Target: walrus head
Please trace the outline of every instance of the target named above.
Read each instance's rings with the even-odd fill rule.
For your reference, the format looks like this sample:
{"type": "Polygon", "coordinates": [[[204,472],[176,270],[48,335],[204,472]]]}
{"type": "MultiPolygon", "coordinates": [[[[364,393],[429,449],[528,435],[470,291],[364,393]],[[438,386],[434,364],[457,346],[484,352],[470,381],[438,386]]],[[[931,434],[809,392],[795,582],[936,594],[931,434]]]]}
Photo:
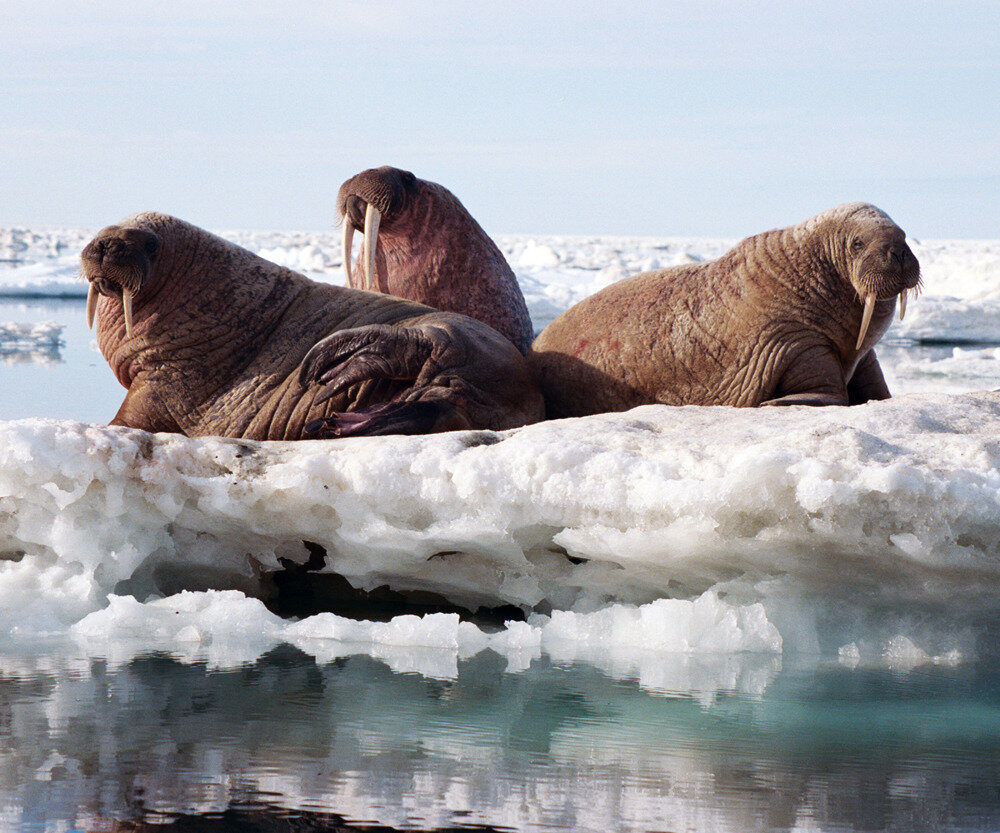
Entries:
{"type": "Polygon", "coordinates": [[[343,218],[343,254],[346,273],[349,283],[351,279],[351,247],[355,230],[364,231],[363,262],[365,273],[365,289],[375,289],[375,252],[380,227],[390,225],[394,219],[404,212],[419,188],[419,180],[411,172],[388,166],[365,170],[345,182],[338,191],[337,207],[339,215],[343,218]]]}
{"type": "Polygon", "coordinates": [[[131,337],[133,322],[133,300],[149,276],[160,250],[160,238],[153,232],[138,228],[130,228],[114,225],[101,230],[87,245],[81,253],[81,267],[84,277],[90,282],[87,304],[87,317],[88,327],[93,327],[99,295],[117,298],[122,302],[124,312],[126,335],[131,337]]]}
{"type": "Polygon", "coordinates": [[[907,298],[909,290],[919,291],[920,281],[919,263],[906,241],[905,234],[885,212],[868,203],[847,203],[809,219],[794,230],[807,233],[819,232],[832,246],[831,257],[852,285],[863,305],[862,319],[855,349],[860,349],[868,329],[877,301],[889,300],[899,296],[900,320],[905,314],[907,298]]]}

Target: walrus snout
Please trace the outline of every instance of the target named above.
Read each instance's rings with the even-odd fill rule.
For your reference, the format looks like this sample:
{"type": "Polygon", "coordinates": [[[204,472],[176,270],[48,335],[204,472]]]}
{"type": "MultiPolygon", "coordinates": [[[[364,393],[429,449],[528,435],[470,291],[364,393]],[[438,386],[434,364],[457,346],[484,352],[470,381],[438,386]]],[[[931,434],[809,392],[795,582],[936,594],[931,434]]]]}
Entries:
{"type": "Polygon", "coordinates": [[[903,282],[906,289],[913,289],[918,287],[920,283],[920,273],[919,262],[909,246],[904,243],[900,248],[898,259],[899,267],[903,282]]]}
{"type": "Polygon", "coordinates": [[[919,262],[905,241],[893,241],[880,245],[873,246],[870,251],[865,253],[858,265],[858,282],[864,297],[872,293],[879,299],[888,299],[907,290],[917,288],[920,282],[920,273],[919,262]]]}
{"type": "Polygon", "coordinates": [[[364,225],[365,214],[368,207],[368,203],[358,195],[352,194],[346,198],[343,211],[344,222],[349,223],[358,231],[363,231],[364,225]]]}
{"type": "Polygon", "coordinates": [[[919,262],[903,238],[903,233],[897,226],[880,235],[866,247],[857,265],[857,276],[855,286],[864,304],[862,321],[855,349],[860,349],[873,314],[876,301],[892,299],[899,295],[899,316],[901,321],[905,315],[909,290],[918,291],[920,282],[919,262]]]}
{"type": "Polygon", "coordinates": [[[341,216],[349,217],[357,230],[363,230],[366,208],[369,204],[382,215],[394,215],[404,210],[410,199],[417,191],[418,181],[415,175],[411,172],[389,166],[365,170],[345,181],[341,186],[338,193],[338,211],[341,216]]]}
{"type": "Polygon", "coordinates": [[[133,320],[133,299],[142,286],[160,252],[161,240],[155,233],[142,229],[111,226],[102,231],[86,245],[81,254],[82,272],[90,283],[87,302],[87,317],[88,327],[93,327],[99,295],[120,298],[123,306],[127,336],[131,336],[133,320]]]}
{"type": "Polygon", "coordinates": [[[884,270],[888,273],[898,277],[902,289],[915,287],[919,281],[919,264],[913,252],[905,242],[894,242],[886,246],[882,254],[884,270]]]}
{"type": "Polygon", "coordinates": [[[349,286],[353,285],[350,260],[353,235],[356,230],[364,232],[363,258],[365,269],[364,289],[375,290],[375,260],[379,230],[386,216],[390,221],[405,209],[416,190],[418,179],[410,172],[386,166],[380,168],[366,170],[343,183],[338,193],[338,211],[344,219],[343,242],[344,267],[349,286]]]}

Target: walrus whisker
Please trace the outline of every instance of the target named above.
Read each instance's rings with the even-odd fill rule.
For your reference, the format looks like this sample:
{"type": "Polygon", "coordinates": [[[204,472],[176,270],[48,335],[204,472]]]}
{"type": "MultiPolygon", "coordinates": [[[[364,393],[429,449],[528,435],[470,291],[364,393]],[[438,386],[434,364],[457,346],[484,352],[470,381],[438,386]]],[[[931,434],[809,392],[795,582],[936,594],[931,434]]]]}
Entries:
{"type": "Polygon", "coordinates": [[[364,255],[366,288],[374,292],[376,285],[375,270],[375,255],[381,214],[370,202],[366,207],[364,237],[364,255]]]}
{"type": "Polygon", "coordinates": [[[866,299],[860,330],[856,346],[856,350],[860,349],[870,323],[875,306],[876,298],[875,294],[869,294],[866,299]]]}
{"type": "Polygon", "coordinates": [[[344,223],[342,243],[343,259],[343,265],[348,285],[350,285],[352,278],[352,253],[353,237],[355,229],[349,218],[345,216],[343,221],[344,223]]]}
{"type": "Polygon", "coordinates": [[[125,321],[126,336],[131,338],[133,327],[133,294],[130,289],[123,287],[122,294],[122,298],[125,321]]]}
{"type": "Polygon", "coordinates": [[[88,292],[86,310],[86,314],[88,329],[93,329],[93,326],[96,314],[96,310],[99,294],[94,283],[90,281],[88,292]]]}

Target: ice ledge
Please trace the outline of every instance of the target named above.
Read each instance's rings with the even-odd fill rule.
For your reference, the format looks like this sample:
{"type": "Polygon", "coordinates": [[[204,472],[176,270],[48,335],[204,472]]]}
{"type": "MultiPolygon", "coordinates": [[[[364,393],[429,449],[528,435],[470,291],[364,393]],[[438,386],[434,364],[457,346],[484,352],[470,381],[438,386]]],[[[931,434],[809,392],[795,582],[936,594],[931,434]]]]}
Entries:
{"type": "Polygon", "coordinates": [[[910,396],[854,408],[743,409],[651,406],[624,413],[542,423],[513,431],[283,443],[185,437],[42,419],[0,423],[0,618],[5,624],[62,627],[106,606],[109,594],[127,592],[140,598],[185,589],[239,589],[252,595],[265,591],[267,573],[279,569],[279,558],[306,561],[305,540],[327,550],[325,570],[341,574],[360,588],[428,589],[466,606],[512,603],[526,608],[592,611],[609,602],[644,604],[662,597],[694,598],[706,590],[733,581],[735,597],[755,583],[778,576],[806,592],[854,584],[895,600],[953,594],[996,600],[1000,555],[1000,393],[910,396]]]}

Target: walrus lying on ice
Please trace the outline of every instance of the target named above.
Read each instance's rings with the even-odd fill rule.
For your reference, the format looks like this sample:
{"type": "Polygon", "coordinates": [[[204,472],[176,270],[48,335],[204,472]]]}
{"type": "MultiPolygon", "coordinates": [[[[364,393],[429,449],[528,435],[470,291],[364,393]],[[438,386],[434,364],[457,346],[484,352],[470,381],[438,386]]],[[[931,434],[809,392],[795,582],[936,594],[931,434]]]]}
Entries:
{"type": "Polygon", "coordinates": [[[97,343],[128,394],[112,423],[146,430],[263,439],[291,439],[369,434],[424,433],[473,427],[507,429],[542,419],[543,401],[524,358],[503,336],[476,320],[385,295],[319,284],[174,217],[152,212],[138,214],[101,231],[82,251],[82,273],[90,282],[87,312],[89,325],[97,318],[97,343]]]}
{"type": "Polygon", "coordinates": [[[615,284],[582,301],[551,323],[535,340],[529,358],[539,377],[550,418],[623,410],[648,403],[743,406],[807,404],[847,405],[890,396],[873,348],[889,326],[898,294],[903,317],[908,290],[919,287],[919,266],[901,231],[884,212],[869,204],[853,203],[836,207],[790,228],[766,232],[746,239],[716,261],[647,272],[615,284]]]}
{"type": "Polygon", "coordinates": [[[457,198],[441,185],[419,179],[410,172],[391,167],[381,167],[361,172],[342,184],[338,194],[337,209],[344,222],[343,255],[348,285],[407,298],[443,310],[460,313],[484,322],[506,336],[523,354],[528,351],[534,334],[525,301],[514,275],[501,252],[457,198]],[[365,232],[364,244],[355,269],[351,269],[351,247],[354,230],[365,232]]]}

